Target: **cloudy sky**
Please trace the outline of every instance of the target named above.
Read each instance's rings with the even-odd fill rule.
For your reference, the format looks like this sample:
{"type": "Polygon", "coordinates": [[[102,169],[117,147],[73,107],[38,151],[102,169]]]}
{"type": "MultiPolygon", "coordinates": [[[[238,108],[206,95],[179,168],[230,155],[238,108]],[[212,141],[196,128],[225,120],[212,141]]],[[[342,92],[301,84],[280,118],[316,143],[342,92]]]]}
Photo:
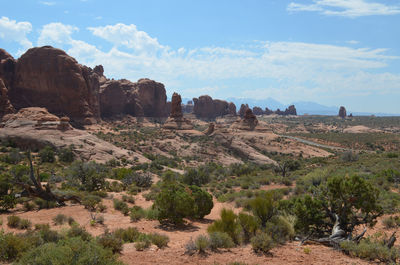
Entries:
{"type": "Polygon", "coordinates": [[[144,1],[98,0],[20,0],[16,1],[2,1],[0,13],[0,47],[5,49],[17,58],[32,46],[50,45],[64,49],[81,63],[93,67],[99,64],[104,66],[106,76],[110,78],[126,78],[134,81],[145,76],[164,83],[170,96],[174,90],[188,98],[205,94],[218,98],[236,97],[261,99],[271,97],[285,104],[297,101],[311,101],[330,106],[344,105],[353,111],[400,113],[400,0],[204,0],[199,1],[181,0],[148,0],[144,1]]]}

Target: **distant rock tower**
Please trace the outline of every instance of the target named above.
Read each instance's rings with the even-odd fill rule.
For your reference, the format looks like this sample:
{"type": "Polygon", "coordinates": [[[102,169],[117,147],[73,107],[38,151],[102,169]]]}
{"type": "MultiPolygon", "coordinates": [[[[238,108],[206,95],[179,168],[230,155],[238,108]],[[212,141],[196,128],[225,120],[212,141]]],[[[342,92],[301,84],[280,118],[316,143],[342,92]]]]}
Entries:
{"type": "Polygon", "coordinates": [[[182,102],[180,94],[174,93],[172,97],[171,104],[171,112],[169,117],[166,121],[163,127],[166,129],[175,130],[189,130],[193,128],[193,126],[190,121],[184,118],[183,116],[181,102],[182,102]]]}
{"type": "Polygon", "coordinates": [[[346,110],[344,106],[341,106],[339,110],[338,116],[342,118],[346,118],[347,115],[346,110]]]}

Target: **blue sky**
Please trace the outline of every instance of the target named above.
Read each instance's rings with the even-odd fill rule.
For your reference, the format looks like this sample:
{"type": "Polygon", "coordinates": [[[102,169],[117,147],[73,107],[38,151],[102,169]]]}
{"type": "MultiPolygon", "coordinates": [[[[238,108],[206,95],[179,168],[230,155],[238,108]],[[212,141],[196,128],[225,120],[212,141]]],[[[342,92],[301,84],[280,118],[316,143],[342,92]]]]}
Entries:
{"type": "Polygon", "coordinates": [[[126,78],[134,81],[145,76],[164,83],[170,96],[175,90],[187,98],[207,94],[217,98],[237,97],[258,99],[271,97],[285,104],[297,101],[312,101],[331,106],[343,105],[353,111],[400,113],[400,0],[249,0],[179,1],[151,0],[143,1],[53,0],[35,1],[20,0],[16,1],[2,1],[0,13],[0,47],[18,57],[30,47],[48,45],[64,49],[81,63],[92,67],[102,63],[108,78],[126,78]]]}

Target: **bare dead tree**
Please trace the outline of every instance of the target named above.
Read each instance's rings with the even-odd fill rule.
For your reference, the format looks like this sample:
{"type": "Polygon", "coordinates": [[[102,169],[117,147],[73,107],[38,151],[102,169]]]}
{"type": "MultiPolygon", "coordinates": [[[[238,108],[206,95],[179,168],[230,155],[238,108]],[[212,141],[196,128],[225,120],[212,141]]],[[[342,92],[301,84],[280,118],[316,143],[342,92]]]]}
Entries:
{"type": "Polygon", "coordinates": [[[23,191],[21,192],[21,196],[32,197],[40,198],[47,201],[53,201],[57,202],[59,206],[64,206],[66,201],[73,201],[77,203],[82,203],[79,197],[72,195],[63,195],[65,196],[58,195],[52,192],[49,183],[42,186],[40,180],[39,174],[37,171],[37,176],[35,177],[33,164],[30,152],[27,152],[27,157],[29,161],[30,171],[29,177],[34,186],[27,183],[22,182],[18,179],[15,180],[15,184],[23,188],[23,191]]]}

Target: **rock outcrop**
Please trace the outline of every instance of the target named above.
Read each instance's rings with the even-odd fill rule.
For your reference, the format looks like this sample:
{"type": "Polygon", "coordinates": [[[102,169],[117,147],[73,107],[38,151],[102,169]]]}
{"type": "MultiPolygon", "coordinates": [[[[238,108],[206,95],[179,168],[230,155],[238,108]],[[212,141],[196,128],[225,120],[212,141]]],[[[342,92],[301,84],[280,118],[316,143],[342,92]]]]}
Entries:
{"type": "Polygon", "coordinates": [[[230,102],[228,105],[229,114],[233,116],[236,116],[237,115],[236,106],[233,102],[230,102]]]}
{"type": "Polygon", "coordinates": [[[297,115],[297,111],[294,105],[291,105],[287,108],[286,109],[284,113],[284,115],[292,115],[296,116],[297,115]]]}
{"type": "Polygon", "coordinates": [[[204,134],[209,135],[211,135],[215,130],[215,125],[214,123],[210,123],[208,127],[204,132],[204,134]]]}
{"type": "Polygon", "coordinates": [[[261,108],[257,106],[253,107],[253,111],[252,109],[254,115],[263,115],[264,113],[262,109],[263,108],[261,108]]]}
{"type": "Polygon", "coordinates": [[[343,106],[341,106],[339,110],[338,116],[342,118],[346,118],[347,114],[346,112],[346,108],[343,106]]]}
{"type": "Polygon", "coordinates": [[[135,157],[141,162],[148,162],[149,160],[138,153],[120,148],[100,139],[84,130],[75,129],[67,125],[68,118],[60,118],[50,113],[44,108],[33,107],[20,109],[17,114],[9,114],[4,116],[2,126],[0,130],[0,140],[13,140],[19,148],[26,149],[39,149],[48,145],[58,149],[74,146],[73,151],[76,157],[81,160],[88,161],[95,161],[104,163],[112,159],[135,159],[135,157]]]}
{"type": "Polygon", "coordinates": [[[169,117],[166,121],[163,126],[165,129],[178,130],[188,130],[193,129],[193,126],[190,121],[186,119],[183,117],[182,108],[182,102],[180,94],[174,93],[172,97],[171,104],[171,112],[169,117]]]}
{"type": "Polygon", "coordinates": [[[193,102],[194,101],[190,100],[186,103],[188,104],[183,105],[182,108],[183,113],[191,113],[193,112],[194,104],[193,106],[193,102]]]}
{"type": "Polygon", "coordinates": [[[232,124],[231,128],[239,129],[244,130],[254,130],[257,125],[258,125],[258,121],[256,117],[250,108],[247,108],[243,117],[241,120],[237,121],[233,124],[232,124]]]}
{"type": "Polygon", "coordinates": [[[4,83],[2,79],[0,79],[0,120],[4,115],[8,114],[16,112],[10,101],[8,95],[8,90],[4,83]]]}
{"type": "Polygon", "coordinates": [[[91,68],[81,65],[73,58],[68,55],[64,51],[48,46],[37,48],[31,48],[19,58],[16,64],[14,78],[11,88],[9,90],[10,99],[15,108],[18,109],[29,107],[45,107],[52,113],[61,116],[67,115],[74,121],[79,123],[88,124],[96,122],[100,117],[98,94],[99,87],[98,76],[91,68]]]}
{"type": "Polygon", "coordinates": [[[194,103],[193,112],[196,116],[197,117],[201,119],[215,119],[216,117],[223,116],[229,114],[229,106],[228,102],[221,100],[216,99],[214,100],[209,96],[207,95],[203,95],[205,96],[201,96],[198,98],[193,98],[194,103]]]}
{"type": "Polygon", "coordinates": [[[249,109],[249,108],[248,104],[241,104],[241,106],[239,110],[239,115],[242,119],[243,118],[247,109],[249,109]]]}
{"type": "Polygon", "coordinates": [[[61,50],[48,46],[30,49],[16,61],[13,57],[4,50],[0,48],[0,77],[8,91],[9,100],[16,110],[28,107],[44,107],[57,116],[68,116],[72,123],[79,125],[96,123],[102,117],[108,117],[123,114],[129,114],[134,116],[159,117],[167,117],[166,92],[163,84],[149,79],[141,79],[136,82],[131,82],[127,80],[110,80],[105,77],[103,66],[99,65],[93,69],[79,64],[76,60],[61,50]]]}

